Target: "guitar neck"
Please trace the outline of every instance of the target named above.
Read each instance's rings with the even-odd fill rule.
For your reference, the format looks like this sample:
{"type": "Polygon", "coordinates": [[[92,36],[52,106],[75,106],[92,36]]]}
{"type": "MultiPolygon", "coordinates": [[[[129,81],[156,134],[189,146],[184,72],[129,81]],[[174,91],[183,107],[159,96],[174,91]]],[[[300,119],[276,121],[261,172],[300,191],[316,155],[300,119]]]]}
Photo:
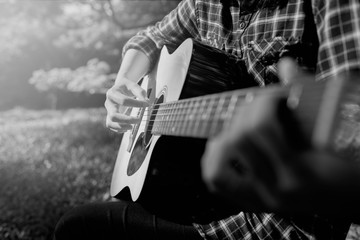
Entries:
{"type": "Polygon", "coordinates": [[[152,114],[156,116],[150,121],[149,126],[151,128],[152,134],[159,135],[164,135],[202,138],[206,139],[216,135],[230,124],[237,112],[244,106],[250,102],[259,95],[270,94],[282,95],[286,96],[288,92],[288,89],[283,87],[270,87],[268,88],[254,88],[250,90],[239,90],[210,95],[161,104],[155,105],[152,114]]]}
{"type": "Polygon", "coordinates": [[[270,94],[286,97],[299,123],[305,138],[318,147],[332,147],[339,144],[334,142],[334,139],[343,138],[349,138],[348,135],[354,135],[354,129],[349,127],[349,123],[358,121],[343,115],[352,106],[359,106],[360,102],[360,98],[358,95],[359,87],[357,82],[349,80],[353,78],[338,77],[340,78],[327,83],[305,84],[300,86],[256,88],[238,90],[188,99],[156,105],[153,111],[154,117],[149,123],[152,134],[201,138],[207,139],[216,135],[224,129],[229,126],[235,115],[245,118],[247,116],[241,116],[241,109],[248,104],[259,95],[270,94]]]}

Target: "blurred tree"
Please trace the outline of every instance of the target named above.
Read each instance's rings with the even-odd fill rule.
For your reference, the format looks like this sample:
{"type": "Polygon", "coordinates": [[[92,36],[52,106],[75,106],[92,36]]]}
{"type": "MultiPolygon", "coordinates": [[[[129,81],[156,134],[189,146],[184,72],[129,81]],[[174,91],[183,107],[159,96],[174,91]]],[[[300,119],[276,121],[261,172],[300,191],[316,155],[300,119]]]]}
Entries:
{"type": "MultiPolygon", "coordinates": [[[[103,1],[91,0],[86,2],[74,0],[63,5],[62,9],[64,13],[56,20],[59,24],[69,29],[56,40],[55,44],[59,46],[66,46],[70,45],[77,48],[86,48],[91,47],[97,49],[113,50],[114,46],[121,39],[126,40],[142,28],[155,23],[178,4],[181,0],[156,0],[152,1],[144,0],[107,0],[103,1]]],[[[117,50],[114,54],[118,54],[117,50]]]]}
{"type": "Polygon", "coordinates": [[[87,92],[91,94],[98,93],[105,93],[107,88],[111,86],[117,74],[110,74],[110,65],[95,58],[88,61],[87,66],[82,66],[74,70],[67,68],[54,68],[48,71],[42,70],[34,71],[32,76],[29,80],[30,84],[34,85],[39,91],[45,91],[47,94],[51,108],[56,109],[57,107],[58,97],[63,91],[80,92],[87,92]]]}
{"type": "MultiPolygon", "coordinates": [[[[33,71],[43,70],[43,74],[50,74],[51,69],[58,69],[51,72],[52,76],[60,73],[59,79],[64,79],[64,72],[58,70],[66,68],[73,73],[83,66],[84,71],[90,67],[86,63],[91,59],[99,59],[99,62],[107,62],[111,72],[117,72],[121,59],[121,50],[124,43],[140,29],[157,21],[178,4],[181,0],[92,0],[82,1],[78,0],[58,1],[45,0],[39,1],[8,0],[0,2],[0,51],[2,55],[0,59],[0,109],[8,108],[17,105],[34,107],[35,104],[44,107],[44,103],[38,104],[46,95],[38,91],[27,81],[37,75],[33,71]]],[[[79,86],[77,81],[71,84],[79,86]]],[[[88,76],[89,83],[87,84],[92,85],[88,76]]]]}
{"type": "Polygon", "coordinates": [[[85,91],[91,93],[91,94],[96,93],[105,93],[108,88],[111,87],[116,77],[116,73],[111,73],[110,65],[103,61],[99,61],[99,60],[95,58],[88,61],[87,65],[77,68],[73,73],[73,80],[68,84],[67,89],[70,91],[76,91],[74,92],[85,91]]]}

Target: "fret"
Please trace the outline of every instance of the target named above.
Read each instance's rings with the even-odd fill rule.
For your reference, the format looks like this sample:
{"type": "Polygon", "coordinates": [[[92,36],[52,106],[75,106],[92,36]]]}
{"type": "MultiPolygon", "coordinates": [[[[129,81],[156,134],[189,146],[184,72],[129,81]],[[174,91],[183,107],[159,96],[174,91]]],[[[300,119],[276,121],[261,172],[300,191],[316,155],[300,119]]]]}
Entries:
{"type": "Polygon", "coordinates": [[[166,105],[162,105],[159,109],[158,113],[160,117],[160,124],[159,122],[158,132],[162,132],[160,131],[165,128],[166,118],[166,105]]]}
{"type": "Polygon", "coordinates": [[[169,126],[168,133],[169,135],[173,135],[174,123],[174,111],[175,111],[174,107],[174,103],[171,103],[170,106],[169,121],[169,126]]]}
{"type": "Polygon", "coordinates": [[[227,113],[230,101],[229,97],[228,95],[224,95],[223,98],[223,103],[221,108],[220,109],[219,113],[218,128],[217,132],[221,131],[223,128],[227,118],[227,113]]]}
{"type": "Polygon", "coordinates": [[[161,129],[165,129],[167,121],[167,105],[165,105],[162,107],[161,114],[161,128],[158,130],[161,131],[161,129]]]}
{"type": "Polygon", "coordinates": [[[173,125],[172,132],[173,134],[177,135],[179,128],[179,105],[178,103],[174,103],[173,125]]]}
{"type": "Polygon", "coordinates": [[[220,120],[220,117],[221,109],[224,103],[225,99],[222,97],[224,96],[220,96],[218,102],[215,113],[213,117],[213,121],[211,126],[210,133],[209,135],[212,136],[216,135],[218,132],[218,130],[221,118],[220,120]]]}
{"type": "Polygon", "coordinates": [[[162,108],[161,114],[162,114],[161,128],[158,130],[161,131],[161,129],[165,129],[167,121],[167,105],[164,105],[162,108]]]}
{"type": "Polygon", "coordinates": [[[202,108],[202,104],[199,102],[202,102],[201,98],[199,101],[196,101],[196,106],[195,111],[196,109],[196,115],[195,119],[194,128],[193,134],[196,136],[198,136],[199,128],[201,125],[201,120],[202,108]]]}
{"type": "Polygon", "coordinates": [[[194,104],[193,101],[188,101],[188,104],[186,114],[186,119],[187,125],[185,130],[186,134],[187,135],[189,136],[191,132],[191,126],[192,118],[191,111],[194,104]]]}
{"type": "Polygon", "coordinates": [[[216,98],[214,96],[210,96],[212,97],[209,97],[209,104],[207,109],[207,113],[208,119],[205,127],[204,128],[204,136],[205,134],[208,138],[209,136],[211,131],[211,127],[213,123],[213,117],[215,113],[216,107],[216,98]]]}
{"type": "Polygon", "coordinates": [[[208,137],[211,136],[212,129],[215,121],[214,117],[215,115],[218,103],[218,100],[216,96],[212,96],[210,99],[208,111],[209,117],[210,117],[208,122],[207,127],[206,133],[208,137]]]}
{"type": "Polygon", "coordinates": [[[187,135],[187,131],[189,122],[188,110],[190,106],[191,101],[184,101],[184,105],[182,113],[183,115],[183,121],[184,125],[183,123],[182,135],[186,136],[187,135]]]}
{"type": "Polygon", "coordinates": [[[180,101],[179,108],[179,113],[180,125],[179,132],[178,132],[180,136],[184,136],[184,132],[186,124],[186,118],[185,120],[186,115],[184,111],[185,111],[186,105],[186,101],[182,101],[181,103],[180,101]]]}
{"type": "Polygon", "coordinates": [[[190,101],[186,101],[187,105],[185,111],[186,118],[185,116],[186,121],[186,125],[185,132],[187,136],[189,136],[191,132],[191,126],[192,120],[191,111],[193,107],[193,102],[192,100],[190,101]]]}
{"type": "Polygon", "coordinates": [[[195,117],[194,112],[195,105],[196,101],[192,100],[191,100],[188,114],[189,116],[189,121],[188,132],[188,136],[191,136],[193,129],[193,125],[195,117]]]}
{"type": "Polygon", "coordinates": [[[181,136],[183,125],[184,125],[183,120],[183,113],[182,115],[183,107],[183,102],[181,101],[177,103],[177,135],[181,136]]]}
{"type": "Polygon", "coordinates": [[[163,108],[161,115],[162,113],[162,120],[161,129],[166,129],[168,114],[168,106],[166,105],[164,105],[163,108]]]}
{"type": "Polygon", "coordinates": [[[198,109],[199,103],[197,99],[194,99],[193,102],[194,102],[193,107],[191,110],[192,121],[190,123],[191,128],[190,126],[191,131],[190,135],[193,136],[197,136],[193,133],[195,133],[197,124],[198,114],[198,109]]]}
{"type": "Polygon", "coordinates": [[[165,123],[164,132],[166,133],[170,133],[171,121],[171,104],[172,103],[166,105],[167,110],[166,111],[166,112],[165,116],[166,114],[165,123]]]}
{"type": "Polygon", "coordinates": [[[227,120],[228,116],[228,110],[230,103],[231,96],[227,95],[225,95],[225,99],[223,107],[221,114],[222,128],[223,126],[225,121],[227,120]]]}
{"type": "Polygon", "coordinates": [[[204,98],[202,101],[201,106],[201,124],[200,124],[198,132],[201,137],[206,137],[206,127],[208,123],[209,118],[208,111],[208,98],[204,98]]]}
{"type": "Polygon", "coordinates": [[[156,127],[156,131],[153,131],[159,134],[162,134],[168,131],[169,127],[169,112],[170,108],[169,105],[171,104],[163,104],[159,106],[157,113],[156,127]]]}
{"type": "Polygon", "coordinates": [[[163,110],[161,109],[164,108],[160,106],[157,110],[158,111],[154,111],[154,107],[151,114],[155,114],[155,113],[152,112],[157,112],[156,113],[156,115],[152,130],[152,132],[156,134],[157,133],[159,132],[162,126],[163,120],[163,115],[161,114],[163,110]]]}
{"type": "Polygon", "coordinates": [[[227,122],[225,124],[224,129],[227,128],[229,128],[233,119],[235,113],[236,107],[237,102],[238,102],[239,97],[240,96],[233,94],[230,99],[230,101],[227,110],[228,117],[227,118],[227,122]]]}
{"type": "Polygon", "coordinates": [[[177,112],[178,110],[177,105],[175,102],[172,107],[173,111],[172,112],[172,116],[171,133],[172,135],[176,135],[176,131],[178,128],[178,117],[177,112]]]}
{"type": "Polygon", "coordinates": [[[183,113],[182,115],[183,107],[183,102],[178,102],[177,105],[177,135],[181,135],[182,129],[184,124],[183,121],[183,113]]]}
{"type": "Polygon", "coordinates": [[[224,99],[223,104],[220,111],[219,123],[218,132],[221,131],[224,127],[225,123],[227,123],[228,119],[228,114],[229,116],[228,109],[230,104],[231,98],[231,96],[227,94],[226,93],[223,97],[224,99]]]}
{"type": "MultiPolygon", "coordinates": [[[[157,114],[156,114],[153,120],[153,122],[151,122],[150,121],[149,126],[151,125],[151,129],[152,133],[156,133],[157,132],[158,124],[158,119],[161,117],[157,114]]],[[[153,114],[153,106],[150,111],[149,109],[149,115],[150,113],[149,119],[151,119],[151,114],[153,114]]]]}
{"type": "Polygon", "coordinates": [[[185,112],[186,106],[186,101],[182,101],[180,105],[180,120],[181,122],[179,131],[179,135],[183,136],[184,135],[184,131],[186,124],[186,116],[185,112]]]}
{"type": "Polygon", "coordinates": [[[186,102],[182,101],[178,103],[177,109],[178,107],[177,116],[177,123],[178,121],[177,133],[178,135],[183,136],[184,134],[184,126],[186,125],[185,121],[185,117],[184,110],[186,102]]]}
{"type": "MultiPolygon", "coordinates": [[[[157,114],[156,114],[154,119],[152,123],[150,121],[149,126],[152,125],[151,129],[152,133],[156,133],[157,132],[158,124],[158,119],[161,117],[157,114]]],[[[149,110],[149,113],[150,115],[153,114],[153,107],[150,112],[149,110]]],[[[148,118],[151,119],[151,116],[148,118]]]]}
{"type": "Polygon", "coordinates": [[[176,128],[175,126],[176,120],[175,122],[176,118],[175,120],[176,117],[175,114],[176,109],[175,108],[175,103],[173,103],[171,104],[170,119],[170,124],[169,133],[172,134],[174,133],[176,128]]]}

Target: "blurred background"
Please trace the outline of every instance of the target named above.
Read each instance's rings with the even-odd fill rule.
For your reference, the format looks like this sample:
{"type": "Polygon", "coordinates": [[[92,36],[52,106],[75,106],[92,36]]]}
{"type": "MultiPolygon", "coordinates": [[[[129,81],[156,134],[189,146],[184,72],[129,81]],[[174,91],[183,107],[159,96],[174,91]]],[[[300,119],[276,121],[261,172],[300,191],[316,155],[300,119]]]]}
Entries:
{"type": "Polygon", "coordinates": [[[157,21],[178,4],[179,0],[4,0],[0,0],[0,239],[50,239],[54,227],[60,216],[72,207],[89,202],[110,200],[109,189],[112,171],[121,137],[107,130],[104,123],[106,113],[103,107],[106,89],[112,85],[121,62],[121,53],[124,43],[139,30],[157,21]]]}
{"type": "MultiPolygon", "coordinates": [[[[112,171],[121,137],[107,130],[104,123],[106,113],[103,107],[106,89],[112,85],[121,62],[121,53],[124,43],[139,30],[159,20],[178,4],[181,0],[0,0],[0,240],[8,239],[39,240],[51,239],[51,235],[55,225],[61,215],[71,208],[89,202],[110,200],[109,189],[112,171]]],[[[358,239],[360,230],[353,228],[347,239],[358,239]]]]}
{"type": "Polygon", "coordinates": [[[29,109],[61,109],[79,107],[97,107],[103,103],[105,89],[111,85],[120,64],[122,47],[129,38],[142,28],[157,21],[178,4],[178,0],[88,0],[84,1],[68,0],[0,0],[0,54],[0,110],[7,110],[16,107],[23,107],[29,109]]]}

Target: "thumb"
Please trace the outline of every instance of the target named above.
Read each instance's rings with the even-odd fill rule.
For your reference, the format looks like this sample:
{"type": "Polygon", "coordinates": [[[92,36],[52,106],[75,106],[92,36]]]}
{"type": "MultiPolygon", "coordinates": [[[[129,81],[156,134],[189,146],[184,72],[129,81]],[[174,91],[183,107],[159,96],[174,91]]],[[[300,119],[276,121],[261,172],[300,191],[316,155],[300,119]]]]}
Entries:
{"type": "Polygon", "coordinates": [[[133,83],[132,88],[131,86],[131,91],[135,97],[139,100],[147,102],[148,101],[149,101],[147,97],[147,93],[145,89],[144,89],[139,85],[137,83],[133,83]]]}
{"type": "Polygon", "coordinates": [[[286,84],[290,84],[296,82],[297,80],[306,76],[306,73],[299,67],[297,63],[294,59],[289,57],[284,57],[286,58],[281,58],[278,63],[278,74],[281,81],[282,82],[286,84]]]}

